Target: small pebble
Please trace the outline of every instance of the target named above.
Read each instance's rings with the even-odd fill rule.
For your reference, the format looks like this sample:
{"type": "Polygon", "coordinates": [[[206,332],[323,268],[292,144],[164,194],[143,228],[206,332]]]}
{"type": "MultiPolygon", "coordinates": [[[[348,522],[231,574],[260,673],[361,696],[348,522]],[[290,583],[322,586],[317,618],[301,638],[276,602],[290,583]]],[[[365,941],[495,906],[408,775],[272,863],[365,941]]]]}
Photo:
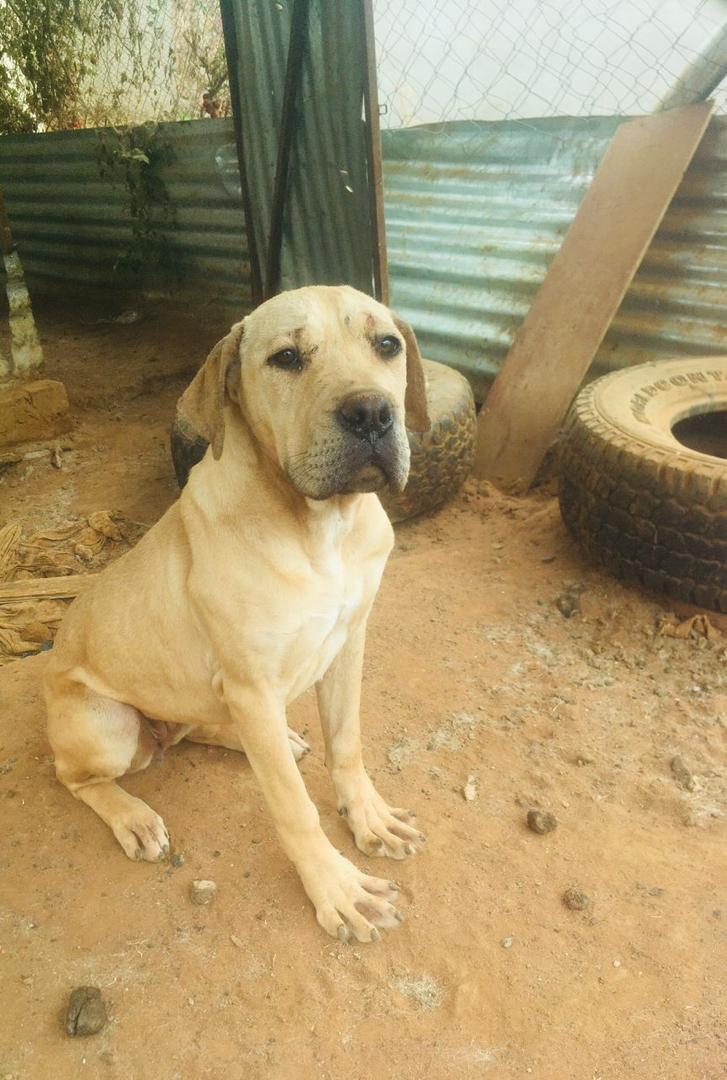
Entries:
{"type": "Polygon", "coordinates": [[[677,783],[686,790],[693,791],[696,786],[695,778],[684,761],[680,756],[674,756],[670,763],[671,770],[677,783]]]}
{"type": "Polygon", "coordinates": [[[214,881],[201,879],[193,881],[190,886],[190,898],[193,904],[201,906],[210,904],[215,898],[217,891],[217,886],[214,881]]]}
{"type": "Polygon", "coordinates": [[[178,868],[183,866],[185,862],[185,858],[183,854],[174,852],[176,853],[172,854],[170,861],[173,868],[178,868]]]}
{"type": "Polygon", "coordinates": [[[230,940],[233,945],[238,948],[244,948],[244,943],[240,938],[235,935],[230,935],[230,940]]]}
{"type": "Polygon", "coordinates": [[[73,990],[70,996],[65,1019],[65,1029],[67,1034],[72,1037],[93,1035],[99,1032],[105,1027],[108,1018],[106,1008],[99,989],[95,987],[81,986],[73,990]]]}
{"type": "Polygon", "coordinates": [[[530,829],[535,832],[542,835],[553,831],[557,826],[557,819],[551,812],[530,809],[527,813],[527,824],[530,829]]]}
{"type": "Polygon", "coordinates": [[[616,968],[620,968],[621,966],[621,961],[618,959],[614,959],[613,962],[613,967],[616,968]]]}
{"type": "Polygon", "coordinates": [[[555,602],[556,606],[562,615],[567,619],[571,618],[576,614],[581,612],[581,606],[579,592],[575,590],[567,590],[557,597],[555,602]]]}
{"type": "Polygon", "coordinates": [[[467,781],[462,790],[462,795],[466,801],[473,801],[477,798],[476,776],[469,776],[467,781]]]}
{"type": "Polygon", "coordinates": [[[502,939],[500,943],[503,948],[508,949],[512,947],[513,943],[513,937],[507,937],[502,939]]]}
{"type": "Polygon", "coordinates": [[[572,887],[565,890],[562,897],[563,902],[565,906],[572,910],[587,910],[590,905],[589,897],[578,889],[572,887]]]}

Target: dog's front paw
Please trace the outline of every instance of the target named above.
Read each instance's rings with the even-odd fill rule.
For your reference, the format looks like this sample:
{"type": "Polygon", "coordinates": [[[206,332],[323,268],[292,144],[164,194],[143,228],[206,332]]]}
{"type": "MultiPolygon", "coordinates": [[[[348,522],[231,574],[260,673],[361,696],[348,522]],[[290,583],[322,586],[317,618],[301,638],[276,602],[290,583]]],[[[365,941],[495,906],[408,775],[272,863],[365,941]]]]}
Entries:
{"type": "Polygon", "coordinates": [[[390,808],[377,792],[367,775],[354,787],[349,787],[345,793],[346,797],[339,801],[339,813],[346,819],[358,848],[368,856],[402,859],[409,855],[413,855],[426,839],[416,826],[416,815],[411,811],[398,808],[390,808]]]}
{"type": "Polygon", "coordinates": [[[404,919],[393,904],[398,895],[398,887],[392,882],[364,874],[332,847],[325,857],[299,870],[304,887],[315,907],[318,922],[330,935],[344,942],[354,939],[362,943],[377,941],[380,937],[379,928],[394,928],[404,919]]]}

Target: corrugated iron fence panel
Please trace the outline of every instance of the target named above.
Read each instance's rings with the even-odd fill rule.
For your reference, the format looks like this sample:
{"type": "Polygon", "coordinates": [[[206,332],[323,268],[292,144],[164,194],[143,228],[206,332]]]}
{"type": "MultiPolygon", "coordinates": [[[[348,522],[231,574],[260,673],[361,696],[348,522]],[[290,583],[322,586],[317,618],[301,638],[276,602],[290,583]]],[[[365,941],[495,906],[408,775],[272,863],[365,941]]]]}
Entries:
{"type": "Polygon", "coordinates": [[[155,173],[163,187],[165,212],[152,205],[152,248],[156,240],[164,258],[159,265],[132,271],[129,257],[139,253],[130,215],[128,193],[118,169],[111,173],[102,164],[103,149],[120,145],[113,129],[0,137],[0,182],[5,192],[15,237],[31,287],[65,289],[84,286],[113,287],[164,286],[212,293],[248,306],[250,293],[243,210],[238,196],[214,161],[221,146],[235,141],[230,120],[181,122],[158,125],[151,145],[160,148],[155,173]]]}
{"type": "MultiPolygon", "coordinates": [[[[302,68],[291,148],[288,190],[285,204],[280,283],[283,290],[310,283],[347,283],[369,292],[372,286],[372,260],[369,194],[366,179],[366,136],[362,119],[365,67],[360,0],[310,0],[303,40],[302,68]]],[[[229,4],[239,57],[245,58],[239,69],[244,157],[262,277],[266,280],[273,209],[273,199],[293,5],[262,0],[230,0],[229,4]]]]}
{"type": "MultiPolygon", "coordinates": [[[[387,229],[393,306],[414,324],[425,354],[463,369],[481,399],[503,359],[590,181],[620,118],[586,118],[497,123],[461,123],[383,132],[387,229]]],[[[596,372],[665,355],[725,352],[727,343],[727,118],[714,120],[596,358],[596,372]]],[[[122,185],[101,178],[98,160],[99,132],[77,132],[0,138],[0,182],[5,188],[13,226],[32,290],[54,283],[70,291],[79,285],[129,285],[134,279],[117,260],[134,242],[122,185]]],[[[249,282],[232,125],[227,121],[198,121],[159,125],[160,135],[171,147],[170,160],[159,165],[173,217],[161,228],[173,254],[177,274],[168,287],[216,295],[240,308],[249,303],[249,282]]]]}
{"type": "MultiPolygon", "coordinates": [[[[480,400],[500,366],[621,118],[554,119],[521,122],[449,124],[383,132],[387,233],[392,304],[414,324],[425,355],[453,364],[468,375],[480,400]]],[[[727,118],[714,119],[597,356],[593,374],[667,355],[724,352],[727,348],[727,118]]]]}

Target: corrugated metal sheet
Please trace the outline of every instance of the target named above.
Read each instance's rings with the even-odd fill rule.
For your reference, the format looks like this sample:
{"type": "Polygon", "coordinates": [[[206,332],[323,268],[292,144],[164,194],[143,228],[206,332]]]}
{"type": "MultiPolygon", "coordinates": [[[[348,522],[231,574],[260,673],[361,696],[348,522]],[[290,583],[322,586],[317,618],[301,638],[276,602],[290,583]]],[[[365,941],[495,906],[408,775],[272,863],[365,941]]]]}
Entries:
{"type": "MultiPolygon", "coordinates": [[[[620,119],[602,118],[451,125],[383,132],[387,228],[393,305],[414,324],[425,354],[465,370],[480,398],[501,363],[620,119]]],[[[727,118],[714,120],[596,359],[597,372],[663,355],[727,352],[727,118]]],[[[0,138],[0,176],[32,292],[52,284],[69,292],[81,286],[133,283],[112,267],[132,237],[121,188],[100,179],[97,131],[0,138]]],[[[232,123],[223,120],[159,125],[172,148],[173,161],[159,169],[175,209],[176,227],[165,230],[180,273],[167,284],[176,292],[191,290],[228,300],[239,309],[250,301],[232,123]]]]}
{"type": "MultiPolygon", "coordinates": [[[[311,0],[305,37],[302,72],[292,145],[281,262],[281,287],[285,289],[311,283],[347,283],[370,292],[372,281],[370,208],[366,179],[366,144],[362,116],[365,64],[359,0],[311,0]]],[[[292,10],[290,0],[270,4],[270,0],[236,0],[230,4],[240,65],[239,86],[245,167],[253,213],[257,251],[265,279],[292,10]]]]}
{"type": "MultiPolygon", "coordinates": [[[[454,364],[468,375],[480,400],[500,366],[621,118],[586,118],[485,124],[461,123],[383,132],[387,234],[392,304],[414,324],[425,355],[454,364]]],[[[653,359],[655,355],[715,353],[727,351],[727,118],[714,120],[597,356],[592,373],[653,359]]]]}
{"type": "Polygon", "coordinates": [[[123,256],[136,248],[123,184],[102,175],[100,163],[101,139],[112,145],[115,135],[112,130],[90,130],[0,137],[0,182],[5,192],[14,233],[31,288],[71,290],[81,286],[109,287],[160,286],[207,291],[239,303],[249,303],[249,267],[247,263],[244,219],[239,195],[225,183],[214,161],[221,144],[235,140],[231,121],[194,121],[158,125],[159,140],[167,149],[156,172],[169,197],[170,219],[159,223],[159,235],[168,249],[170,266],[138,275],[127,269],[123,256]]]}

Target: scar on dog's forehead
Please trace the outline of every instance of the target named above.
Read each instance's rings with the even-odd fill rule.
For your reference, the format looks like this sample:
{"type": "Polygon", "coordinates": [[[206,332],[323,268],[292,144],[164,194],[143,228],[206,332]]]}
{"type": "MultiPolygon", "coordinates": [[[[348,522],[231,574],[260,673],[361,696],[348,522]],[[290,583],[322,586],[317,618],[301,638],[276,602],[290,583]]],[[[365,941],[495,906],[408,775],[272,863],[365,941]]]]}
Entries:
{"type": "Polygon", "coordinates": [[[384,327],[387,321],[376,314],[369,311],[362,310],[356,313],[355,318],[350,314],[346,314],[343,321],[345,326],[349,328],[353,327],[354,332],[362,330],[368,336],[373,332],[384,327]]]}

